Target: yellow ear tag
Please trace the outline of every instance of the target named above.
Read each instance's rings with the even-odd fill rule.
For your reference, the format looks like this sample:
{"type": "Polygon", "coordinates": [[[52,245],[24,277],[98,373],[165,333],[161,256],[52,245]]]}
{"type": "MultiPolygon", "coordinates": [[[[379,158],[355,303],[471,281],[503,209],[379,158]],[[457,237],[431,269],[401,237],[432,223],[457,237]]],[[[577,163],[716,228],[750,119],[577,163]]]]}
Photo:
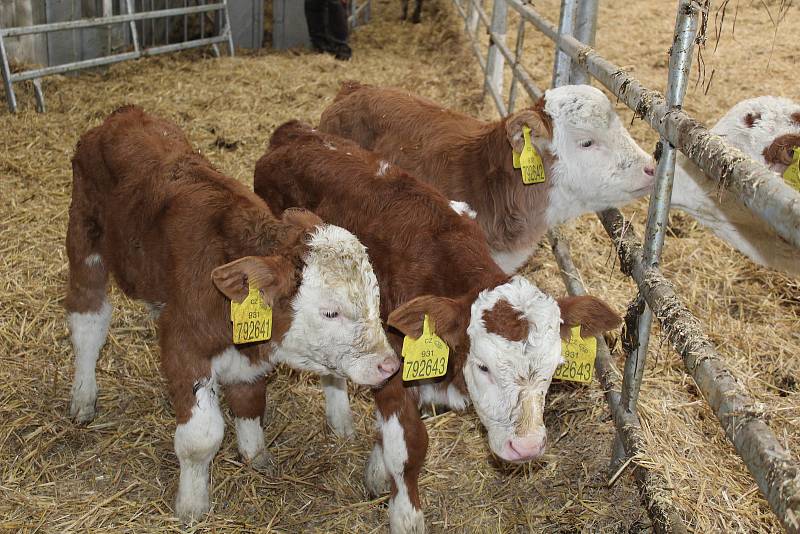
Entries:
{"type": "Polygon", "coordinates": [[[571,327],[571,335],[568,341],[562,341],[562,355],[565,361],[556,370],[554,378],[567,381],[571,381],[583,383],[590,383],[593,376],[597,342],[595,337],[582,338],[580,334],[580,326],[571,327]]]}
{"type": "Polygon", "coordinates": [[[791,187],[800,192],[800,147],[794,147],[793,159],[791,163],[784,172],[783,177],[786,183],[791,187]]]}
{"type": "Polygon", "coordinates": [[[546,179],[544,167],[541,157],[533,146],[531,139],[531,129],[527,126],[523,126],[524,146],[521,153],[517,153],[512,150],[513,162],[513,167],[521,169],[523,183],[527,185],[534,184],[544,183],[546,179]]]}
{"type": "Polygon", "coordinates": [[[427,313],[424,318],[422,335],[416,339],[406,336],[403,342],[402,353],[404,360],[402,377],[404,381],[409,381],[434,378],[444,375],[447,370],[449,348],[445,342],[435,334],[427,313]]]}
{"type": "Polygon", "coordinates": [[[233,343],[238,344],[269,340],[271,336],[272,324],[272,309],[264,303],[258,288],[251,284],[249,288],[249,293],[241,304],[231,300],[230,314],[233,325],[233,343]]]}

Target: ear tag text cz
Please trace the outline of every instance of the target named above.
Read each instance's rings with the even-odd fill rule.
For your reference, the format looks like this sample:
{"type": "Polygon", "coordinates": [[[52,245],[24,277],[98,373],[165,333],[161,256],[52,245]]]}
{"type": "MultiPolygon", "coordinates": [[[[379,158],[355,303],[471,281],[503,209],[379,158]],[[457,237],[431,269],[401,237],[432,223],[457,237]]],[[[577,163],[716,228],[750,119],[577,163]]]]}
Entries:
{"type": "Polygon", "coordinates": [[[791,163],[784,172],[783,177],[785,182],[794,189],[800,192],[800,147],[793,147],[793,159],[791,163]]]}
{"type": "Polygon", "coordinates": [[[546,181],[544,166],[542,159],[534,147],[531,140],[531,129],[527,126],[523,126],[524,146],[522,152],[518,153],[512,150],[513,162],[513,167],[521,169],[523,183],[527,185],[543,183],[546,181]]]}
{"type": "Polygon", "coordinates": [[[272,324],[272,309],[265,304],[257,287],[250,283],[247,297],[240,303],[231,300],[230,314],[233,325],[233,343],[238,344],[269,340],[271,336],[272,324]]]}
{"type": "Polygon", "coordinates": [[[406,336],[403,341],[402,354],[404,359],[402,377],[404,381],[410,381],[440,377],[446,374],[449,354],[449,348],[445,342],[435,334],[427,313],[424,318],[422,335],[416,339],[406,336]]]}
{"type": "Polygon", "coordinates": [[[566,341],[562,341],[562,355],[565,361],[556,370],[554,378],[567,381],[572,381],[582,383],[590,383],[593,377],[596,352],[597,341],[595,337],[582,338],[580,334],[581,326],[576,326],[571,328],[570,340],[566,341]]]}

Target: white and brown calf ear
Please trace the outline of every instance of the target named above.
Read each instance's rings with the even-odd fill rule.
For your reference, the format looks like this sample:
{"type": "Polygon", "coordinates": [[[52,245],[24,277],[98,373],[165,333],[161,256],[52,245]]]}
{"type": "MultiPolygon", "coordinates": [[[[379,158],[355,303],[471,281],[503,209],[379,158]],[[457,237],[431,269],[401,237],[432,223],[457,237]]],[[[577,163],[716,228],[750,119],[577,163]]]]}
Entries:
{"type": "Polygon", "coordinates": [[[450,347],[458,346],[465,334],[469,315],[469,306],[462,301],[449,298],[426,295],[411,300],[391,312],[387,320],[388,325],[413,338],[418,338],[422,335],[423,329],[424,315],[428,315],[433,324],[434,333],[444,340],[450,347]]]}
{"type": "Polygon", "coordinates": [[[597,336],[618,327],[622,321],[619,315],[605,302],[595,297],[589,296],[564,297],[557,301],[561,312],[562,323],[560,331],[562,339],[569,340],[571,327],[581,326],[581,337],[597,336]]]}
{"type": "Polygon", "coordinates": [[[254,284],[260,291],[265,304],[272,306],[275,301],[291,293],[295,285],[294,267],[291,262],[280,256],[259,257],[255,256],[247,256],[218,267],[212,271],[212,282],[226,297],[235,302],[242,302],[248,293],[250,284],[254,284]]]}
{"type": "Polygon", "coordinates": [[[531,130],[532,140],[539,139],[548,141],[552,139],[552,121],[550,117],[544,110],[543,96],[534,107],[522,110],[508,117],[506,124],[506,133],[508,140],[514,151],[521,153],[524,145],[523,126],[528,126],[531,130]]]}

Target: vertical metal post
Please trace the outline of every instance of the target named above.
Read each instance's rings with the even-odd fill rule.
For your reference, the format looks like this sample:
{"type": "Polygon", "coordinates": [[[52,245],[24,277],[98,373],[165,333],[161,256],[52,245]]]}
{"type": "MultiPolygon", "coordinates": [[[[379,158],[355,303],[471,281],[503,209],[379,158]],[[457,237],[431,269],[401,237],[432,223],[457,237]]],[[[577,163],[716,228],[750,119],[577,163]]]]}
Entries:
{"type": "MultiPolygon", "coordinates": [[[[206,12],[201,12],[203,13],[199,13],[200,19],[200,37],[201,39],[205,38],[205,20],[206,12]]],[[[205,5],[207,1],[203,0],[200,0],[200,5],[205,5]]]]}
{"type": "Polygon", "coordinates": [[[474,41],[479,21],[479,16],[477,7],[478,5],[482,7],[482,0],[468,0],[469,11],[469,15],[466,24],[466,30],[471,39],[474,41]],[[480,3],[476,5],[476,2],[480,2],[480,3]]]}
{"type": "MultiPolygon", "coordinates": [[[[669,71],[666,98],[667,104],[670,108],[677,109],[681,108],[688,81],[697,29],[697,20],[699,8],[695,0],[681,0],[678,7],[672,48],[670,52],[669,71]]],[[[649,206],[644,245],[644,264],[654,266],[658,265],[666,231],[670,204],[676,157],[676,149],[662,137],[662,154],[656,170],[656,182],[649,206]]],[[[633,327],[637,332],[636,344],[626,358],[621,395],[622,406],[629,412],[636,413],[638,397],[644,369],[652,319],[652,311],[642,301],[639,295],[638,300],[643,306],[643,312],[639,318],[634,315],[633,327]]],[[[612,458],[612,465],[622,459],[612,458]]]]}
{"type": "Polygon", "coordinates": [[[0,32],[0,68],[2,68],[2,73],[6,95],[7,104],[11,113],[17,113],[17,103],[11,79],[11,73],[4,41],[3,36],[0,32]]]}
{"type": "MultiPolygon", "coordinates": [[[[131,38],[133,42],[135,52],[141,53],[141,49],[139,40],[138,33],[135,21],[130,21],[129,25],[130,25],[131,38]]],[[[134,0],[126,0],[126,6],[128,14],[134,14],[134,0]]]]}
{"type": "Polygon", "coordinates": [[[505,0],[494,0],[490,29],[495,37],[490,38],[490,44],[488,52],[484,84],[484,98],[490,83],[495,89],[502,99],[503,89],[503,74],[504,58],[493,40],[496,38],[504,45],[507,31],[507,13],[508,7],[505,0]]]}
{"type": "MultiPolygon", "coordinates": [[[[521,17],[518,25],[516,45],[515,50],[515,61],[514,66],[518,65],[521,61],[524,47],[524,35],[526,23],[524,18],[521,17]]],[[[508,113],[509,115],[513,113],[515,107],[517,94],[517,85],[518,83],[517,76],[512,74],[509,93],[508,108],[508,113]]]]}
{"type": "Polygon", "coordinates": [[[34,87],[37,113],[45,113],[46,109],[42,87],[40,78],[35,78],[31,80],[34,87]]]}
{"type": "MultiPolygon", "coordinates": [[[[580,41],[590,46],[594,46],[596,33],[596,24],[599,0],[582,0],[578,5],[574,30],[574,37],[580,41]]],[[[574,84],[589,84],[591,79],[587,71],[577,63],[571,62],[569,78],[569,83],[574,84]]]]}
{"type": "Polygon", "coordinates": [[[567,54],[560,50],[560,40],[561,35],[572,35],[574,31],[576,15],[577,15],[578,0],[562,0],[559,22],[559,38],[556,44],[556,49],[553,70],[553,87],[569,84],[570,82],[571,59],[567,54]]]}
{"type": "Polygon", "coordinates": [[[371,19],[371,1],[373,0],[366,0],[367,4],[364,10],[364,19],[365,23],[369,23],[371,19]]]}
{"type": "MultiPolygon", "coordinates": [[[[188,39],[188,15],[184,14],[183,17],[183,40],[185,43],[188,39]]],[[[188,0],[183,0],[183,5],[184,7],[188,7],[188,0]]]]}

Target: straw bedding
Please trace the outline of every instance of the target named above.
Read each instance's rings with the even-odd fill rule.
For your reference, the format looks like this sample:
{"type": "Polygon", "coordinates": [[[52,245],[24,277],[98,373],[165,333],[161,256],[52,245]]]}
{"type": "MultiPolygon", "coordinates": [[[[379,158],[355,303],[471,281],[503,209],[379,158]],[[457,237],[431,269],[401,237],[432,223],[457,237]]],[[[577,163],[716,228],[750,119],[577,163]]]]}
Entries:
{"type": "MultiPolygon", "coordinates": [[[[196,52],[117,65],[107,71],[44,80],[49,113],[35,114],[30,87],[20,91],[22,114],[0,113],[0,359],[0,531],[168,532],[183,528],[170,514],[179,470],[172,448],[173,417],[159,371],[156,333],[144,307],[111,290],[115,313],[108,342],[98,363],[99,413],[89,427],[77,427],[66,416],[72,367],[69,340],[61,305],[67,273],[63,242],[70,194],[70,157],[77,137],[122,103],[135,103],[179,123],[194,144],[220,169],[246,183],[272,129],[290,117],[315,122],[343,79],[402,86],[469,113],[493,117],[492,105],[480,103],[480,79],[462,39],[459,21],[447,1],[432,2],[421,26],[397,23],[398,2],[377,0],[374,22],[354,34],[355,59],[348,64],[308,53],[265,53],[217,59],[196,52]]],[[[544,460],[525,466],[506,466],[491,458],[475,413],[433,415],[426,422],[431,438],[428,461],[420,479],[427,521],[432,532],[638,532],[650,529],[629,473],[607,488],[606,473],[612,430],[599,388],[556,383],[550,391],[547,418],[551,446],[544,460]]],[[[325,427],[323,401],[316,378],[282,369],[269,382],[266,438],[281,467],[276,474],[263,475],[239,463],[231,426],[213,465],[212,516],[192,528],[199,531],[377,532],[386,530],[385,498],[369,500],[360,480],[373,435],[370,393],[351,389],[359,436],[349,442],[337,441],[325,427]]],[[[676,214],[662,264],[752,395],[765,402],[773,428],[791,450],[799,447],[800,283],[754,265],[687,218],[676,214]]],[[[661,343],[657,328],[640,402],[649,456],[641,461],[663,473],[692,532],[769,532],[780,528],[672,350],[661,343]]],[[[796,9],[781,24],[768,71],[764,65],[772,45],[769,19],[760,8],[741,5],[734,40],[728,27],[717,54],[705,60],[717,70],[708,96],[693,88],[687,98],[689,111],[710,122],[740,98],[766,93],[798,96],[791,90],[791,47],[782,41],[799,29],[796,9]]],[[[620,64],[637,64],[636,75],[649,85],[662,88],[674,13],[672,3],[608,0],[601,11],[597,46],[620,64]]],[[[568,228],[576,261],[590,290],[623,310],[633,293],[633,285],[615,270],[614,253],[598,222],[587,216],[568,228]]],[[[543,246],[526,271],[546,290],[559,296],[564,292],[554,261],[543,246]]],[[[529,30],[529,65],[544,86],[550,74],[549,46],[529,30]]],[[[635,121],[631,131],[648,150],[655,137],[635,121]]],[[[624,211],[638,223],[644,221],[645,204],[638,203],[624,211]]],[[[542,0],[536,7],[554,15],[556,0],[542,0]]]]}

